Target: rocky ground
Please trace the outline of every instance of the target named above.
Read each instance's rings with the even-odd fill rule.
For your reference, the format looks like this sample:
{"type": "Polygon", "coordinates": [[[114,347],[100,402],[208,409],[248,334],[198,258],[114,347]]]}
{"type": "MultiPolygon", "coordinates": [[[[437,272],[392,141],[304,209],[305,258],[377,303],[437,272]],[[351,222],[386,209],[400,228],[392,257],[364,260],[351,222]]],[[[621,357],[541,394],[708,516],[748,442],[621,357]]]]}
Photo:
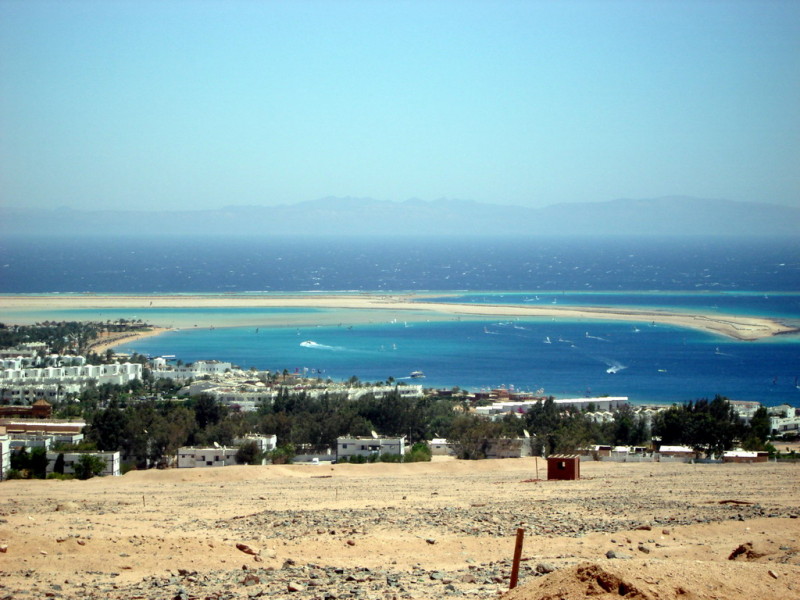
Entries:
{"type": "Polygon", "coordinates": [[[303,465],[136,472],[121,477],[79,481],[10,481],[0,485],[0,598],[57,598],[220,599],[233,598],[362,599],[366,600],[505,597],[516,600],[563,598],[711,599],[800,598],[800,464],[709,465],[582,462],[582,480],[569,482],[544,481],[547,466],[540,458],[494,461],[319,466],[303,465]],[[508,593],[516,533],[521,529],[525,535],[518,588],[508,593]]]}

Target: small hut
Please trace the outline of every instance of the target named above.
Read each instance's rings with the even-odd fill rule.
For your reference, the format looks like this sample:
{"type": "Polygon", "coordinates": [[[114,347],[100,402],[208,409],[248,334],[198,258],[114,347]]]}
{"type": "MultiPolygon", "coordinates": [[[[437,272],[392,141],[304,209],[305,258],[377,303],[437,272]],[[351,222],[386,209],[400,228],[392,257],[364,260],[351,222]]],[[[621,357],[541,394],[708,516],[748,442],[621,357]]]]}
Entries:
{"type": "Polygon", "coordinates": [[[548,469],[547,470],[547,480],[578,480],[580,477],[580,457],[577,455],[552,455],[547,458],[548,469]]]}

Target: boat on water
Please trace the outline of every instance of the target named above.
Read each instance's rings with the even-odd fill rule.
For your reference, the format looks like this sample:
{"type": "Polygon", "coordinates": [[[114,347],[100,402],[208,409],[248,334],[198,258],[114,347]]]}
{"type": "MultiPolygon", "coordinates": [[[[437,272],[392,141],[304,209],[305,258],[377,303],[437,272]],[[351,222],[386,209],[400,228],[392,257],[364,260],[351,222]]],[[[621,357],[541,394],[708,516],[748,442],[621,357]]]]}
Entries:
{"type": "Polygon", "coordinates": [[[425,376],[423,372],[421,371],[414,371],[410,373],[410,377],[413,378],[424,378],[425,376]]]}

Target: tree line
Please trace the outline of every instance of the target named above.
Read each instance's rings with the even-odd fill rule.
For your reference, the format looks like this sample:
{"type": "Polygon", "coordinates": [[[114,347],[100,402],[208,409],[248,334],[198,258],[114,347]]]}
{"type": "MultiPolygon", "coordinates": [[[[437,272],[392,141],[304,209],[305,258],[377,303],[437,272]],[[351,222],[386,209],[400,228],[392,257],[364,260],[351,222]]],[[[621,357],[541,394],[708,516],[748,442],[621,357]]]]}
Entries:
{"type": "Polygon", "coordinates": [[[234,445],[234,439],[249,433],[275,435],[282,447],[314,454],[334,447],[339,436],[369,436],[373,430],[387,436],[405,436],[409,445],[437,438],[448,438],[462,459],[485,458],[487,439],[530,436],[533,454],[569,453],[596,444],[629,446],[646,445],[654,440],[663,445],[688,445],[713,455],[740,444],[749,449],[763,449],[769,434],[769,419],[765,409],[759,409],[750,424],[745,424],[735,413],[728,400],[719,396],[674,406],[657,414],[651,424],[629,405],[616,410],[611,421],[598,423],[585,411],[560,409],[550,397],[521,415],[507,415],[495,421],[471,413],[461,400],[431,396],[408,398],[395,391],[380,397],[369,394],[355,401],[338,394],[324,394],[317,397],[283,388],[273,403],[263,403],[256,412],[235,412],[205,394],[178,402],[149,400],[124,403],[114,399],[107,408],[94,413],[87,438],[101,450],[120,450],[136,467],[145,468],[162,465],[182,446],[234,445]]]}

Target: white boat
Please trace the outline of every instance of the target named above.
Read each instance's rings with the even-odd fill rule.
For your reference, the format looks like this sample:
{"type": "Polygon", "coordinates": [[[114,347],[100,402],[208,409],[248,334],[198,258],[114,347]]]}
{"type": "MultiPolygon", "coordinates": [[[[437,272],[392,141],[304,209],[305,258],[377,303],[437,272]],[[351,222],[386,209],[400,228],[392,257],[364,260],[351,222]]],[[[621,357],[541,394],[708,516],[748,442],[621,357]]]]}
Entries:
{"type": "Polygon", "coordinates": [[[410,373],[410,377],[413,378],[424,378],[425,376],[423,372],[421,371],[414,371],[410,373]]]}

